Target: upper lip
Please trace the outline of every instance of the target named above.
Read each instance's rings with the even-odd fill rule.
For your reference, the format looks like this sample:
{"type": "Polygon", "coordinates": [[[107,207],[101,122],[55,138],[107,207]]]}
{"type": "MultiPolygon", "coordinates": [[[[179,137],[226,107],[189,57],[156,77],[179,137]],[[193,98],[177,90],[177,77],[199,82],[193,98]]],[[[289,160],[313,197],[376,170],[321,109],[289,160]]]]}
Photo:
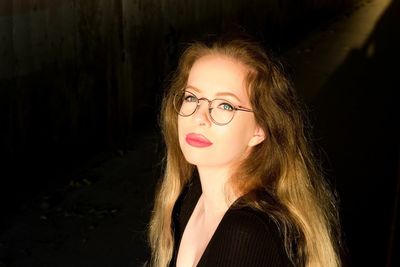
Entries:
{"type": "Polygon", "coordinates": [[[186,135],[187,140],[188,139],[195,140],[199,142],[212,144],[213,143],[204,136],[204,135],[196,133],[190,133],[186,135]]]}

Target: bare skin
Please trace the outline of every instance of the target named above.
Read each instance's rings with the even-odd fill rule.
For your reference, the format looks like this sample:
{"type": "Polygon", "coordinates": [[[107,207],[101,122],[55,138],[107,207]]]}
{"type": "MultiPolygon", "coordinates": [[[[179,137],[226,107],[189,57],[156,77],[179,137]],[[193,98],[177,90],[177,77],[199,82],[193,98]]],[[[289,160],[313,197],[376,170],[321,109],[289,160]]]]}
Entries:
{"type": "Polygon", "coordinates": [[[201,197],[188,223],[181,241],[181,248],[178,255],[177,266],[196,266],[201,258],[209,242],[221,220],[224,214],[224,212],[217,214],[213,217],[207,217],[202,207],[203,205],[203,200],[201,197]]]}
{"type": "Polygon", "coordinates": [[[211,169],[201,169],[200,170],[200,178],[203,192],[198,201],[185,229],[180,245],[177,261],[177,267],[196,266],[201,258],[210,240],[224,215],[233,201],[238,198],[232,195],[230,195],[228,204],[224,191],[225,183],[228,180],[221,177],[228,177],[226,170],[220,169],[218,173],[217,173],[211,169]]]}

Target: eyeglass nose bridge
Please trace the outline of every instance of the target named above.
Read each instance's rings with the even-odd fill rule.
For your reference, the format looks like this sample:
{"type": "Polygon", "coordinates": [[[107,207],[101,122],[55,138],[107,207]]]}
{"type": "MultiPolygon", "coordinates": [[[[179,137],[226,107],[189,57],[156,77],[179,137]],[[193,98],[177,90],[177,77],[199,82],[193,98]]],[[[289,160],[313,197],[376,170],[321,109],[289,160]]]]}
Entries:
{"type": "Polygon", "coordinates": [[[204,100],[208,102],[208,114],[211,120],[213,120],[211,116],[211,114],[212,106],[211,108],[212,100],[210,100],[204,97],[200,97],[202,98],[197,98],[197,103],[196,108],[192,114],[192,115],[196,113],[200,107],[201,103],[200,100],[204,100]]]}
{"type": "Polygon", "coordinates": [[[197,103],[198,101],[197,106],[198,108],[200,105],[200,100],[204,100],[208,102],[209,109],[213,109],[211,107],[212,100],[210,100],[204,97],[201,97],[200,99],[199,97],[197,103]]]}

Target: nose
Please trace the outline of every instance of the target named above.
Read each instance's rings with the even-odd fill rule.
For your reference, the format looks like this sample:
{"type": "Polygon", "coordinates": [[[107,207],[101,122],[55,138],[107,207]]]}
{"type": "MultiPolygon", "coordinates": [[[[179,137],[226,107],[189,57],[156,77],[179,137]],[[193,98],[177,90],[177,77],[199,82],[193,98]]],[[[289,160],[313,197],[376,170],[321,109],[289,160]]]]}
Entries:
{"type": "Polygon", "coordinates": [[[196,124],[201,125],[209,126],[211,125],[211,121],[209,111],[209,102],[205,99],[200,99],[197,110],[194,115],[194,119],[196,123],[196,124]]]}

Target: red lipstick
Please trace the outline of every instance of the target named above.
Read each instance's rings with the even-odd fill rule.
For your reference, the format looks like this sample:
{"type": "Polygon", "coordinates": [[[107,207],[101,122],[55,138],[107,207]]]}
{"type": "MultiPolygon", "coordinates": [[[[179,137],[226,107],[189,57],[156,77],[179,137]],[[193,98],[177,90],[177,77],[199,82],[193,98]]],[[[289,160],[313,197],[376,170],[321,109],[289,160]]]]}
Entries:
{"type": "Polygon", "coordinates": [[[207,138],[200,134],[190,133],[186,135],[186,142],[190,145],[196,147],[207,147],[212,145],[213,143],[208,140],[207,138]]]}

